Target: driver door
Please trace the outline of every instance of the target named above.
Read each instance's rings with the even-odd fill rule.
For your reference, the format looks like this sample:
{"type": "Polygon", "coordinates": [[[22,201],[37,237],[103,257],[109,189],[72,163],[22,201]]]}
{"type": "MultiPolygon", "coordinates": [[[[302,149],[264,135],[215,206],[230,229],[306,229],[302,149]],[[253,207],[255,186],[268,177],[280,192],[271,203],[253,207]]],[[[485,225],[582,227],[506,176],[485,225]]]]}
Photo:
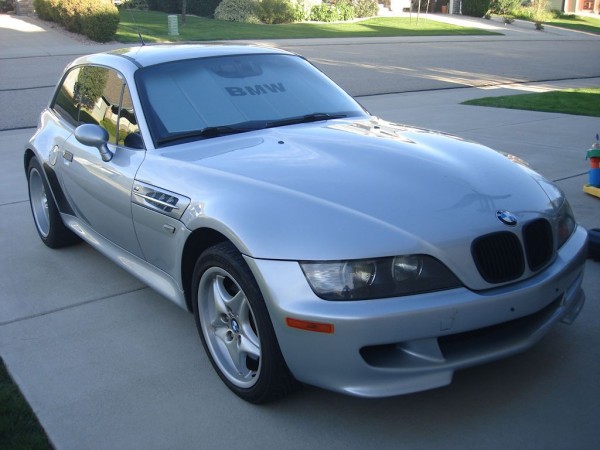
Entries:
{"type": "Polygon", "coordinates": [[[65,194],[76,215],[98,233],[115,244],[137,256],[143,257],[134,229],[131,212],[131,194],[134,177],[145,156],[144,149],[128,147],[125,143],[141,146],[140,139],[127,139],[129,135],[140,134],[128,88],[121,74],[109,68],[94,66],[84,66],[73,69],[74,73],[70,73],[65,80],[71,79],[75,111],[70,111],[77,114],[77,125],[84,123],[96,124],[106,129],[109,135],[108,147],[114,155],[110,161],[105,162],[101,159],[98,149],[81,144],[72,133],[62,146],[60,169],[65,194]]]}

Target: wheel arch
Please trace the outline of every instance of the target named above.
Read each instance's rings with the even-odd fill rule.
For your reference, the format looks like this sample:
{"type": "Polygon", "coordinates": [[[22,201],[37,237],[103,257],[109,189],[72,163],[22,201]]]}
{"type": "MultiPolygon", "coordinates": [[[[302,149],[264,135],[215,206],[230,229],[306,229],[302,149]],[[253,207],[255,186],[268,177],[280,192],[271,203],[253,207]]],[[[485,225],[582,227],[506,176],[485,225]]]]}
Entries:
{"type": "Polygon", "coordinates": [[[30,148],[26,148],[24,155],[24,170],[27,178],[28,176],[28,168],[30,163],[33,158],[37,158],[42,169],[43,175],[49,187],[52,196],[60,212],[71,215],[75,215],[75,214],[65,196],[55,171],[48,163],[41,158],[30,148]]]}
{"type": "Polygon", "coordinates": [[[24,170],[27,176],[27,172],[29,164],[32,158],[36,156],[33,150],[29,148],[27,148],[24,153],[23,161],[24,163],[24,170]]]}
{"type": "Polygon", "coordinates": [[[225,235],[211,228],[200,228],[193,231],[187,239],[182,253],[181,266],[181,279],[185,297],[186,305],[189,311],[193,311],[192,302],[192,298],[190,290],[194,268],[196,261],[202,252],[211,247],[219,243],[227,241],[232,242],[225,235]]]}

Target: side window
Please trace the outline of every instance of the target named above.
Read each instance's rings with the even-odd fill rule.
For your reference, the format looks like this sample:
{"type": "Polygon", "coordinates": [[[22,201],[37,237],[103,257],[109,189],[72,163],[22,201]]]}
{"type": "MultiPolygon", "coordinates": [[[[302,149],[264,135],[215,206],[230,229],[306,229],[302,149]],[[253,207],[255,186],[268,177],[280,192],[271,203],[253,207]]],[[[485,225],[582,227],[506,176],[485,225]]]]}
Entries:
{"type": "Polygon", "coordinates": [[[126,84],[124,87],[121,104],[121,108],[118,123],[118,127],[119,131],[118,136],[118,141],[120,145],[139,149],[144,148],[144,146],[138,126],[130,93],[130,92],[126,84]]]}
{"type": "Polygon", "coordinates": [[[79,76],[80,68],[74,68],[66,76],[58,92],[52,107],[55,111],[74,126],[78,125],[79,103],[75,96],[75,85],[79,76]]]}
{"type": "Polygon", "coordinates": [[[83,66],[71,70],[66,76],[54,102],[53,108],[74,126],[84,123],[96,124],[107,130],[109,135],[109,143],[129,146],[133,148],[144,148],[137,123],[129,90],[125,84],[122,76],[114,70],[97,66],[83,66]]]}
{"type": "Polygon", "coordinates": [[[80,108],[79,115],[79,123],[85,123],[98,124],[107,130],[109,134],[109,142],[116,145],[118,116],[120,100],[124,83],[116,72],[103,67],[91,66],[86,66],[80,69],[77,81],[75,85],[75,96],[79,103],[80,108]]]}

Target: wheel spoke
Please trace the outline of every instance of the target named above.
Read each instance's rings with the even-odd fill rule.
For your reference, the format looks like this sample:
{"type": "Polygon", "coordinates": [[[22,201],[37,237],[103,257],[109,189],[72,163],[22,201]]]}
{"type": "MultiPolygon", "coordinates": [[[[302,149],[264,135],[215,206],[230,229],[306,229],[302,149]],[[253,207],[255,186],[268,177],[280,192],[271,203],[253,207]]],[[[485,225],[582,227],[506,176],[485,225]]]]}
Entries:
{"type": "Polygon", "coordinates": [[[240,341],[239,346],[240,352],[241,352],[250,356],[254,359],[259,359],[261,355],[259,341],[258,343],[258,338],[254,335],[250,336],[243,334],[240,341]]]}
{"type": "Polygon", "coordinates": [[[246,301],[242,306],[239,318],[241,324],[240,333],[242,337],[242,341],[241,345],[243,346],[245,352],[258,358],[260,358],[260,341],[255,330],[252,326],[253,322],[253,318],[249,303],[246,301]]]}
{"type": "Polygon", "coordinates": [[[226,305],[232,313],[239,316],[244,307],[247,302],[246,296],[242,290],[239,290],[234,296],[230,296],[229,299],[225,300],[226,305]]]}
{"type": "Polygon", "coordinates": [[[228,315],[227,301],[230,296],[226,290],[224,284],[225,277],[219,275],[214,278],[212,285],[212,299],[215,307],[217,319],[221,314],[228,315]]]}
{"type": "Polygon", "coordinates": [[[232,363],[239,375],[243,375],[247,372],[247,368],[245,364],[245,355],[241,352],[239,348],[237,339],[233,339],[233,340],[227,343],[227,348],[232,363]]]}

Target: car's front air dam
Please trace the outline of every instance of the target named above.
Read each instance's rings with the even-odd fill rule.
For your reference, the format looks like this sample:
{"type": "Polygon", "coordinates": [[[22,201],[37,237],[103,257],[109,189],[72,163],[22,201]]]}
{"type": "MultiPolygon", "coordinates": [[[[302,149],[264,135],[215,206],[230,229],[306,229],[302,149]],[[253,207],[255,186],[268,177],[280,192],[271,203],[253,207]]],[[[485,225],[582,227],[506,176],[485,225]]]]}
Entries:
{"type": "Polygon", "coordinates": [[[464,288],[411,296],[376,300],[335,302],[320,299],[312,292],[297,262],[246,259],[255,275],[263,293],[284,358],[295,377],[303,382],[339,392],[366,397],[391,396],[439,387],[450,383],[455,370],[491,361],[521,352],[535,344],[560,320],[573,321],[586,298],[581,287],[586,256],[587,233],[580,226],[560,250],[554,262],[547,268],[530,279],[476,293],[464,288]],[[287,318],[334,325],[331,333],[312,332],[287,326],[287,318]]]}

